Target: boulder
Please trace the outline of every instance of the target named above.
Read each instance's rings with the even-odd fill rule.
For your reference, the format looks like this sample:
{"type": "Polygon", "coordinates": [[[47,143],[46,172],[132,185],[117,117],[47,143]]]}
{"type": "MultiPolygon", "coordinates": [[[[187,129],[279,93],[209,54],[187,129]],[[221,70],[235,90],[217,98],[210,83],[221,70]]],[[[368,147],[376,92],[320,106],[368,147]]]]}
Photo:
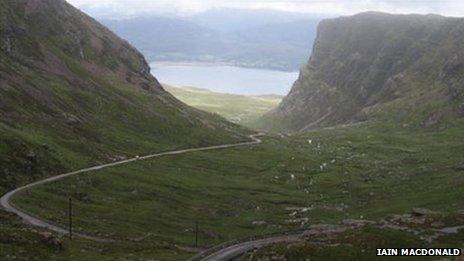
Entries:
{"type": "Polygon", "coordinates": [[[457,166],[455,168],[456,171],[464,171],[464,164],[461,164],[457,166]]]}
{"type": "Polygon", "coordinates": [[[312,225],[308,231],[303,232],[303,237],[309,237],[314,238],[312,237],[326,236],[326,237],[338,234],[345,232],[348,228],[345,226],[338,225],[324,224],[319,224],[315,225],[312,225]]]}
{"type": "Polygon", "coordinates": [[[342,223],[343,225],[356,228],[361,227],[368,225],[376,224],[375,223],[374,221],[364,220],[346,219],[342,221],[342,223]]]}
{"type": "Polygon", "coordinates": [[[422,127],[425,128],[429,128],[439,123],[442,117],[443,116],[439,113],[431,113],[421,124],[422,127]]]}
{"type": "Polygon", "coordinates": [[[457,219],[464,222],[464,210],[461,210],[456,213],[457,215],[457,219]]]}
{"type": "Polygon", "coordinates": [[[267,224],[267,222],[263,221],[254,221],[253,220],[252,225],[258,226],[262,226],[267,224]]]}
{"type": "Polygon", "coordinates": [[[77,116],[70,114],[64,114],[65,118],[66,124],[71,125],[76,125],[80,123],[81,123],[81,121],[77,116]]]}
{"type": "Polygon", "coordinates": [[[414,208],[412,211],[412,215],[416,217],[418,217],[430,215],[436,214],[439,212],[435,212],[428,209],[422,208],[414,208]]]}
{"type": "Polygon", "coordinates": [[[63,243],[61,239],[56,236],[52,233],[48,232],[39,232],[40,240],[45,243],[54,247],[59,248],[57,249],[62,249],[63,245],[63,243]]]}

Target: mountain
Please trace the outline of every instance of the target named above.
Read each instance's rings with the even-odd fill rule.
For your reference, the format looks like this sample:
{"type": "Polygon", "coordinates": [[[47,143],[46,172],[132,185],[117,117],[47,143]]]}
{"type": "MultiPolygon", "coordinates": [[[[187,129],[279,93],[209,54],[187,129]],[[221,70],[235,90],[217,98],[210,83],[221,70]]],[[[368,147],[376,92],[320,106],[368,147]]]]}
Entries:
{"type": "Polygon", "coordinates": [[[306,62],[309,56],[308,50],[314,41],[317,25],[320,20],[319,16],[270,11],[252,11],[228,9],[207,12],[190,18],[151,16],[144,16],[119,20],[112,20],[104,19],[100,21],[139,49],[151,61],[163,61],[218,62],[247,67],[275,69],[289,71],[296,71],[306,62]],[[274,13],[279,13],[274,19],[270,19],[274,13]],[[246,22],[252,19],[254,22],[246,22]]]}
{"type": "Polygon", "coordinates": [[[314,14],[304,13],[288,12],[275,10],[257,9],[252,10],[250,9],[226,8],[214,8],[209,10],[192,16],[187,19],[195,23],[215,30],[221,32],[233,32],[246,30],[252,28],[257,28],[272,24],[282,24],[305,20],[309,18],[320,20],[327,16],[314,14]]]}
{"type": "Polygon", "coordinates": [[[102,23],[122,37],[129,40],[135,46],[151,61],[161,59],[161,60],[168,59],[172,60],[183,59],[190,59],[196,56],[195,60],[206,56],[210,53],[215,54],[222,52],[225,48],[221,34],[213,30],[179,18],[171,18],[151,16],[149,17],[139,17],[121,20],[102,20],[102,23]]]}
{"type": "Polygon", "coordinates": [[[227,143],[245,139],[241,129],[217,116],[191,108],[176,99],[163,89],[158,82],[150,73],[149,67],[141,53],[103,26],[62,0],[8,0],[0,2],[0,152],[0,192],[41,176],[138,155],[175,148],[227,143]]]}
{"type": "Polygon", "coordinates": [[[461,47],[464,43],[464,19],[450,18],[434,15],[393,15],[381,13],[370,12],[348,17],[324,20],[319,24],[317,37],[309,63],[303,68],[289,95],[283,100],[279,107],[260,119],[258,126],[269,129],[291,131],[304,131],[317,128],[369,120],[387,122],[419,127],[430,127],[456,117],[464,116],[463,92],[464,54],[461,47]]]}
{"type": "Polygon", "coordinates": [[[307,60],[310,54],[308,51],[312,45],[316,37],[316,32],[317,26],[320,21],[319,19],[313,18],[288,22],[268,24],[254,28],[250,28],[234,32],[233,35],[240,43],[233,60],[245,63],[261,63],[261,67],[267,67],[274,69],[297,71],[307,60]]]}

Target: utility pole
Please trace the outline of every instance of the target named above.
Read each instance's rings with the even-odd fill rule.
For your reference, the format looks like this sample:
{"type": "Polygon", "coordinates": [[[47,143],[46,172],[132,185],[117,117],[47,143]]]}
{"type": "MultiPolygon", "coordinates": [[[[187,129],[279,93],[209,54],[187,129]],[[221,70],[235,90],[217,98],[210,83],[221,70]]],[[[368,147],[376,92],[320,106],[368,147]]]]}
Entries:
{"type": "Polygon", "coordinates": [[[68,213],[69,219],[69,239],[72,240],[72,199],[73,198],[69,197],[68,213]]]}
{"type": "Polygon", "coordinates": [[[345,163],[346,165],[346,159],[343,159],[342,162],[342,174],[343,176],[346,172],[346,168],[345,163]]]}
{"type": "Polygon", "coordinates": [[[198,221],[195,221],[195,247],[198,247],[198,221]]]}

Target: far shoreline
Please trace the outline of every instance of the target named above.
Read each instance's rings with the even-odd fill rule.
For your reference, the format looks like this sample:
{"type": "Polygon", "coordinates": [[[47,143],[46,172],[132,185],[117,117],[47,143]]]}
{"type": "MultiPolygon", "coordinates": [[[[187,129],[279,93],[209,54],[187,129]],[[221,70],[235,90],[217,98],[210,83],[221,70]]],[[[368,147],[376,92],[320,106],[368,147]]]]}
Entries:
{"type": "Polygon", "coordinates": [[[149,63],[150,67],[155,67],[156,65],[165,66],[181,66],[204,67],[214,67],[219,66],[230,67],[234,67],[253,70],[272,71],[274,71],[286,73],[297,73],[300,71],[296,70],[287,70],[275,68],[262,67],[241,65],[236,63],[226,62],[211,62],[191,61],[150,61],[149,63]]]}

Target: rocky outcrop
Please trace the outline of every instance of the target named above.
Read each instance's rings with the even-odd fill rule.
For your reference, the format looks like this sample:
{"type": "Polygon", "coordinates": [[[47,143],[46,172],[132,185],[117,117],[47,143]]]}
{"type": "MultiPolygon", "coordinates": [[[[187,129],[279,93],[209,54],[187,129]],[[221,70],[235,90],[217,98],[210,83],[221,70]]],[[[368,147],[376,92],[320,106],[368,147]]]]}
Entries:
{"type": "MultiPolygon", "coordinates": [[[[277,109],[271,112],[262,119],[263,125],[268,129],[298,131],[381,118],[390,113],[389,119],[397,121],[409,121],[416,116],[421,118],[423,113],[436,108],[446,112],[459,111],[457,101],[464,100],[463,90],[464,54],[461,49],[464,43],[464,19],[449,18],[433,15],[393,15],[369,12],[353,16],[325,20],[320,23],[317,37],[309,63],[301,69],[300,75],[290,92],[277,109]],[[451,107],[442,109],[449,105],[453,103],[451,107]]],[[[425,119],[412,119],[422,123],[425,119]]]]}

